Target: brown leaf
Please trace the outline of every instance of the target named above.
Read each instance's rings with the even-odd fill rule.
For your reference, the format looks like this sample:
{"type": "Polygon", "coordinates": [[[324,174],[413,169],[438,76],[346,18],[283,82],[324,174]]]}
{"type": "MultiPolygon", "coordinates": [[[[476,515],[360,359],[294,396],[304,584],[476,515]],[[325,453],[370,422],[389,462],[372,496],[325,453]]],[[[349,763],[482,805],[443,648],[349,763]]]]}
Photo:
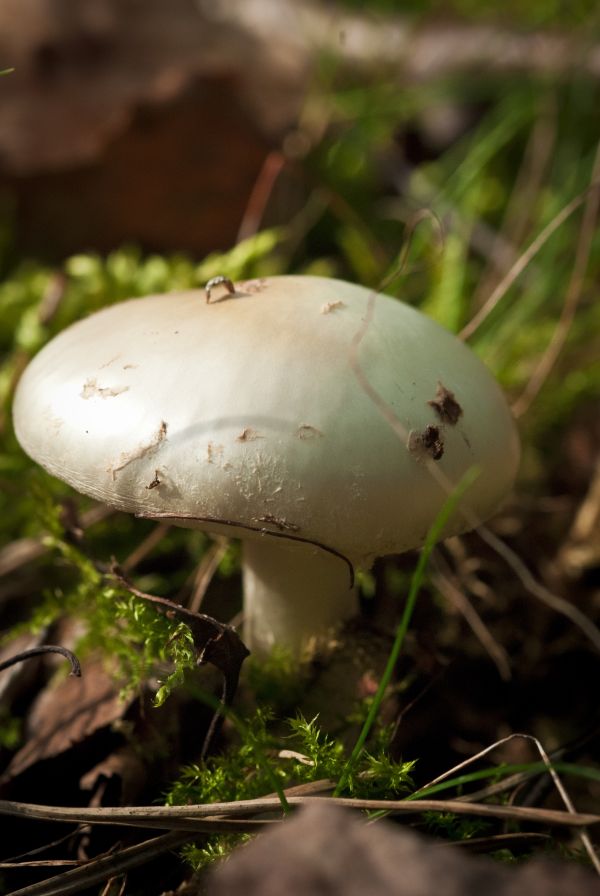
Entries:
{"type": "Polygon", "coordinates": [[[95,791],[103,779],[107,782],[114,778],[119,779],[120,783],[119,803],[125,805],[133,803],[138,797],[147,779],[147,768],[138,751],[128,744],[111,753],[81,777],[79,783],[82,790],[95,791]]]}
{"type": "Polygon", "coordinates": [[[208,896],[305,896],[431,896],[567,896],[597,896],[600,892],[598,879],[578,867],[535,861],[515,869],[507,868],[488,859],[475,858],[425,839],[412,832],[384,821],[370,824],[343,809],[324,804],[305,809],[280,826],[261,835],[250,845],[240,849],[214,873],[208,896]]]}
{"type": "Polygon", "coordinates": [[[82,678],[67,677],[48,685],[35,700],[27,718],[27,740],[24,746],[16,753],[3,776],[2,781],[10,780],[20,774],[35,763],[59,755],[87,738],[99,729],[109,725],[122,717],[129,704],[120,699],[113,681],[98,660],[88,660],[82,667],[82,678]]]}

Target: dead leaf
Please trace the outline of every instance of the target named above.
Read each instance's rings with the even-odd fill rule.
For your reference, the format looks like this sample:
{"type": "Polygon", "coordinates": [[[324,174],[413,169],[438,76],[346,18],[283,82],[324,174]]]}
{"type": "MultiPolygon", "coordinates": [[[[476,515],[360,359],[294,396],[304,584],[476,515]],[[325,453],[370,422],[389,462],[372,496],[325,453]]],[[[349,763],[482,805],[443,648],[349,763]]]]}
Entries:
{"type": "Polygon", "coordinates": [[[79,783],[82,790],[95,792],[98,786],[103,779],[108,782],[115,778],[120,780],[119,804],[126,805],[133,803],[138,797],[147,781],[147,767],[139,753],[131,745],[126,745],[111,753],[81,777],[79,783]]]}
{"type": "Polygon", "coordinates": [[[579,867],[536,860],[515,869],[505,867],[489,859],[474,858],[450,847],[437,844],[401,827],[385,821],[369,824],[351,812],[324,803],[312,805],[278,827],[258,836],[254,842],[238,850],[214,872],[207,893],[212,896],[306,896],[431,896],[567,896],[597,896],[600,892],[599,880],[579,867]]]}
{"type": "Polygon", "coordinates": [[[113,681],[99,660],[91,659],[82,664],[82,678],[67,677],[48,685],[35,700],[27,718],[27,739],[25,744],[13,757],[1,780],[5,782],[14,778],[36,763],[56,756],[79,744],[98,730],[122,718],[130,704],[120,699],[113,681]]]}

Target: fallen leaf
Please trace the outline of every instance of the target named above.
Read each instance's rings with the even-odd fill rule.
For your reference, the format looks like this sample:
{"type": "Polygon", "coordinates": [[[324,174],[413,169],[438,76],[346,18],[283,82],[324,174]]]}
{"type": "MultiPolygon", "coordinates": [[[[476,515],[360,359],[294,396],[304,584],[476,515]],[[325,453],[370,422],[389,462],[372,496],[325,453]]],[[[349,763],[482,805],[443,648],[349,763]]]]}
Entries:
{"type": "Polygon", "coordinates": [[[35,700],[27,716],[26,729],[27,740],[24,745],[13,757],[1,780],[5,782],[14,778],[36,763],[56,756],[79,744],[98,730],[122,718],[130,703],[120,699],[115,684],[99,660],[91,659],[82,664],[82,678],[66,677],[48,685],[35,700]]]}
{"type": "Polygon", "coordinates": [[[254,842],[239,849],[213,873],[207,892],[211,896],[293,896],[406,896],[519,896],[598,896],[600,885],[597,878],[579,867],[536,860],[514,869],[503,866],[490,859],[474,858],[448,846],[438,844],[402,827],[384,821],[370,824],[347,810],[324,803],[308,807],[276,828],[258,836],[254,842]]]}

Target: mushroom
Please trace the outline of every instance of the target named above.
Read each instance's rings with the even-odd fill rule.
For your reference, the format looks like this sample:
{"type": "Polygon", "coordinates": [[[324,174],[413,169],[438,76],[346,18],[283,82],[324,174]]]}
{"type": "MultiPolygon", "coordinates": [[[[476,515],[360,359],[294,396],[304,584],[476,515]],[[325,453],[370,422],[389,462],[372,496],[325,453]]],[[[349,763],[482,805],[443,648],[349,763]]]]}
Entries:
{"type": "Polygon", "coordinates": [[[513,482],[520,452],[515,426],[499,387],[474,353],[440,326],[403,302],[339,280],[307,276],[281,276],[235,284],[217,277],[210,294],[195,290],[129,300],[100,311],[64,330],[33,359],[20,380],[14,403],[15,432],[24,450],[48,471],[94,499],[136,515],[243,539],[244,637],[250,648],[264,654],[277,644],[300,657],[312,643],[355,612],[354,568],[370,568],[375,558],[420,547],[450,488],[475,464],[481,473],[467,494],[469,512],[456,514],[443,535],[458,534],[491,515],[513,482]],[[399,424],[391,427],[382,406],[399,424]]]}

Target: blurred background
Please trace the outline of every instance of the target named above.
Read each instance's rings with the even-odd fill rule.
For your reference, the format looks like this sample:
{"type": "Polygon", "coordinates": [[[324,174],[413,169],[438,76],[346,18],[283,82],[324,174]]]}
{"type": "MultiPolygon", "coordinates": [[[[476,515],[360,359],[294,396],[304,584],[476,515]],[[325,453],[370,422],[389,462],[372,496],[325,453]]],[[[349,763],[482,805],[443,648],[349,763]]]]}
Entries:
{"type": "MultiPolygon", "coordinates": [[[[43,541],[44,532],[76,542],[88,556],[125,562],[141,588],[185,601],[203,587],[203,609],[225,619],[235,615],[240,588],[236,548],[216,545],[199,533],[163,531],[114,513],[111,518],[37,471],[17,447],[10,425],[10,402],[21,369],[46,340],[79,316],[128,296],[195,286],[220,273],[235,278],[294,272],[338,276],[393,293],[465,338],[493,371],[508,395],[524,441],[521,475],[514,493],[491,527],[503,550],[472,534],[438,550],[397,677],[396,708],[405,711],[394,735],[394,755],[417,758],[422,780],[510,732],[527,731],[574,763],[597,759],[600,589],[600,235],[597,224],[600,174],[600,11],[595,0],[508,0],[493,2],[422,0],[322,0],[2,0],[0,8],[0,162],[0,624],[9,636],[78,642],[74,633],[98,628],[95,650],[110,628],[86,603],[92,588],[74,557],[43,541]]],[[[13,681],[1,707],[2,753],[7,792],[39,802],[56,798],[48,779],[49,762],[74,774],[64,799],[82,799],[80,783],[101,758],[123,747],[113,723],[127,711],[105,703],[106,713],[50,748],[40,704],[54,667],[43,663],[13,681]],[[93,744],[73,758],[71,744],[93,744]]],[[[363,578],[363,610],[377,632],[393,631],[415,557],[386,560],[363,578]]],[[[132,774],[117,764],[104,778],[131,784],[131,799],[154,798],[147,770],[132,774]]],[[[164,788],[194,751],[183,734],[157,778],[164,788]]],[[[598,807],[599,783],[577,781],[574,787],[578,809],[598,807]]],[[[514,740],[497,755],[508,762],[538,759],[532,747],[514,740]]],[[[136,672],[135,686],[148,679],[155,657],[150,652],[136,672]]],[[[376,680],[381,668],[370,656],[364,669],[376,680]]],[[[568,841],[559,848],[577,853],[578,845],[568,841]]],[[[48,710],[56,719],[63,696],[48,710]]]]}

